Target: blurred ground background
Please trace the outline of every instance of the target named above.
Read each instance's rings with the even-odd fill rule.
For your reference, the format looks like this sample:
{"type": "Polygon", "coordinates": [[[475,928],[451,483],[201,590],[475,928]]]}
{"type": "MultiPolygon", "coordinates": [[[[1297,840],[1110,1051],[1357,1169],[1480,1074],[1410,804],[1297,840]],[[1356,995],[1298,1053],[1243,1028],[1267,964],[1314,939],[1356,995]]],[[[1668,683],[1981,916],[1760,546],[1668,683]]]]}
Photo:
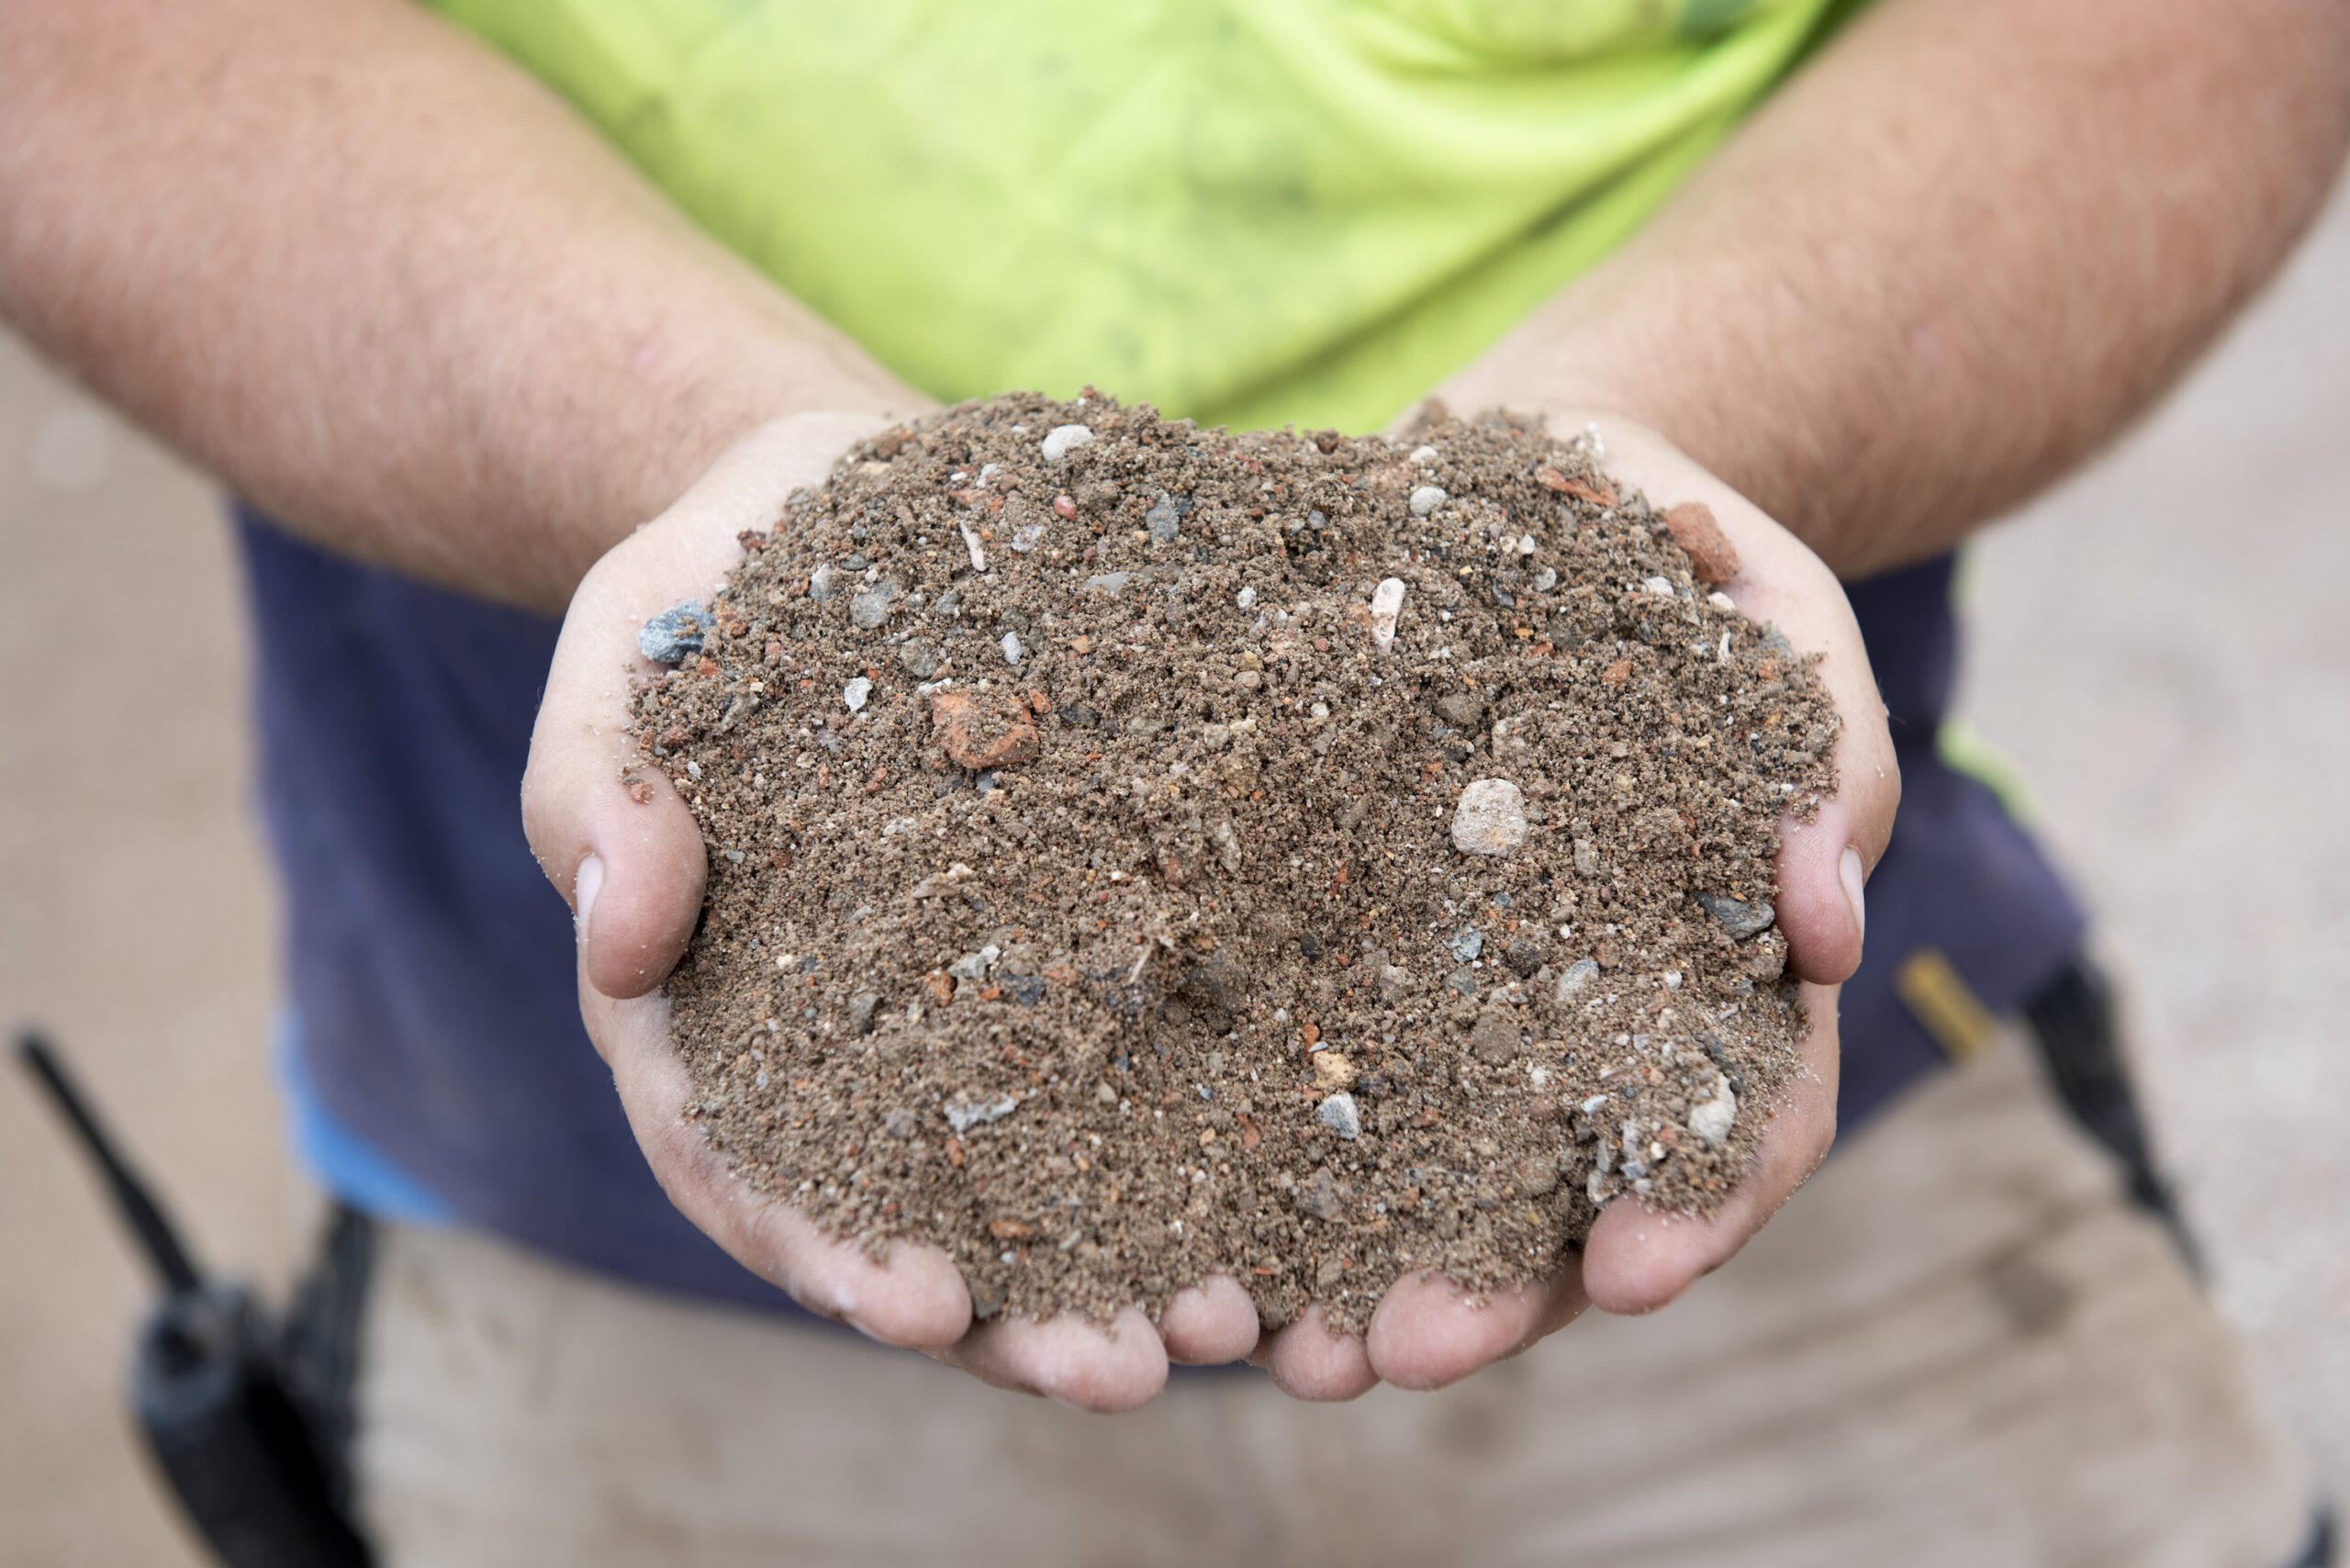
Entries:
{"type": "MultiPolygon", "coordinates": [[[[1973,556],[1966,716],[2028,781],[2040,823],[2101,913],[2105,945],[2129,981],[2158,1129],[2216,1263],[2221,1303],[2245,1331],[2279,1406],[2335,1495],[2350,1496],[2350,618],[2342,610],[2350,551],[2350,204],[2341,201],[2287,276],[2178,397],[2113,454],[1990,537],[1973,556]]],[[[282,1281],[294,1250],[297,1193],[281,1155],[263,1047],[271,1000],[272,900],[246,799],[242,633],[230,544],[209,487],[0,340],[0,1022],[39,1018],[64,1042],[211,1259],[282,1281]]],[[[65,1148],[11,1074],[0,1075],[0,1568],[194,1562],[147,1488],[120,1412],[120,1359],[145,1286],[65,1148]]]]}

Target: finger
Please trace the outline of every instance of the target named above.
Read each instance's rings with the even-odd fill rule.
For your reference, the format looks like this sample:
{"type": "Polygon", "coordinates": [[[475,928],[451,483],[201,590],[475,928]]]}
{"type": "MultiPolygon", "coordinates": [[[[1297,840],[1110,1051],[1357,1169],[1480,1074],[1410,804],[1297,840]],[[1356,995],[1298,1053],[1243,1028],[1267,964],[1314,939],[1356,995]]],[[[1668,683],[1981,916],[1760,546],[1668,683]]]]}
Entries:
{"type": "Polygon", "coordinates": [[[965,1337],[971,1320],[970,1302],[958,1268],[938,1249],[897,1242],[882,1262],[827,1236],[796,1208],[750,1189],[710,1146],[699,1127],[681,1118],[689,1086],[683,1063],[668,1045],[668,1002],[661,996],[617,1000],[583,982],[579,990],[584,1019],[613,1073],[621,1102],[642,1152],[668,1197],[688,1219],[753,1271],[785,1290],[802,1305],[885,1343],[925,1350],[943,1350],[965,1337]]]}
{"type": "Polygon", "coordinates": [[[1839,786],[1810,822],[1783,816],[1774,906],[1779,928],[1788,943],[1790,968],[1801,978],[1825,984],[1840,983],[1858,969],[1866,924],[1862,886],[1887,843],[1900,794],[1898,768],[1865,648],[1841,583],[1803,543],[1660,438],[1632,426],[1606,431],[1607,470],[1643,491],[1659,510],[1692,500],[1705,502],[1738,555],[1738,570],[1721,588],[1750,619],[1776,626],[1796,650],[1823,655],[1815,668],[1842,720],[1834,753],[1839,786]]]}
{"type": "Polygon", "coordinates": [[[1190,1365],[1221,1364],[1243,1360],[1255,1349],[1261,1333],[1256,1305],[1236,1279],[1219,1274],[1179,1293],[1162,1314],[1158,1328],[1169,1360],[1190,1365]]]}
{"type": "Polygon", "coordinates": [[[1651,1209],[1626,1195],[1603,1211],[1584,1244],[1581,1282],[1592,1304],[1609,1313],[1638,1314],[1659,1309],[1737,1252],[1822,1163],[1835,1137],[1838,1064],[1835,988],[1806,983],[1802,992],[1812,1021],[1801,1051],[1802,1066],[1780,1102],[1770,1109],[1754,1163],[1718,1210],[1696,1217],[1651,1209]]]}
{"type": "Polygon", "coordinates": [[[1379,1383],[1360,1337],[1335,1335],[1326,1328],[1319,1305],[1311,1306],[1295,1321],[1266,1337],[1248,1360],[1268,1371],[1276,1386],[1293,1397],[1309,1402],[1342,1402],[1359,1397],[1379,1383]]]}
{"type": "Polygon", "coordinates": [[[1483,1303],[1475,1302],[1449,1280],[1427,1272],[1401,1279],[1389,1288],[1373,1316],[1364,1341],[1371,1370],[1380,1380],[1415,1391],[1441,1388],[1520,1350],[1572,1318],[1583,1302],[1575,1270],[1559,1277],[1494,1293],[1483,1303]]]}
{"type": "Polygon", "coordinates": [[[1105,1326],[1069,1313],[1044,1320],[1002,1319],[977,1326],[958,1344],[936,1352],[937,1359],[968,1372],[995,1386],[1028,1392],[1076,1408],[1097,1413],[1119,1413],[1137,1408],[1156,1396],[1166,1383],[1169,1361],[1158,1333],[1141,1309],[1129,1307],[1105,1326]]]}
{"type": "Polygon", "coordinates": [[[610,551],[582,580],[564,622],[534,729],[521,794],[526,832],[543,870],[575,907],[578,869],[591,857],[598,864],[598,917],[586,946],[590,983],[609,996],[638,996],[655,988],[674,966],[698,919],[706,872],[699,830],[661,770],[647,764],[631,736],[632,682],[655,670],[637,654],[635,639],[646,620],[685,599],[706,599],[742,554],[736,534],[775,522],[791,489],[820,479],[833,454],[875,426],[868,419],[808,420],[766,427],[732,447],[666,513],[610,551]]]}

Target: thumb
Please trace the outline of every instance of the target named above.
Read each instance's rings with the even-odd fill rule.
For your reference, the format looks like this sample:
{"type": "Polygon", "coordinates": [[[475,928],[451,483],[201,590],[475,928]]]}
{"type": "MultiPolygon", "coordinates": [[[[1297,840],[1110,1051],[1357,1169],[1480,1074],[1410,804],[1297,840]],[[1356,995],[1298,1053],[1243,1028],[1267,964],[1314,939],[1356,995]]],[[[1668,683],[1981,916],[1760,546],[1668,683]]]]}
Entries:
{"type": "Polygon", "coordinates": [[[667,510],[610,550],[583,579],[565,615],[536,722],[521,793],[525,830],[543,871],[576,909],[583,979],[597,991],[617,1000],[642,996],[659,986],[682,954],[698,920],[707,873],[700,829],[663,771],[641,752],[631,732],[632,685],[658,669],[637,652],[636,636],[647,620],[684,600],[705,601],[743,553],[736,535],[774,525],[793,488],[818,482],[840,451],[882,426],[878,418],[802,414],[761,426],[734,444],[667,510]]]}
{"type": "MultiPolygon", "coordinates": [[[[576,593],[557,647],[534,730],[521,795],[526,833],[543,872],[575,907],[582,977],[596,991],[613,999],[641,996],[658,986],[675,964],[695,927],[707,870],[699,828],[663,772],[642,755],[629,730],[632,678],[655,668],[633,647],[633,628],[686,593],[676,585],[599,566],[576,593]],[[638,597],[663,601],[639,614],[638,597]]],[[[716,573],[700,579],[705,593],[716,573]]]]}

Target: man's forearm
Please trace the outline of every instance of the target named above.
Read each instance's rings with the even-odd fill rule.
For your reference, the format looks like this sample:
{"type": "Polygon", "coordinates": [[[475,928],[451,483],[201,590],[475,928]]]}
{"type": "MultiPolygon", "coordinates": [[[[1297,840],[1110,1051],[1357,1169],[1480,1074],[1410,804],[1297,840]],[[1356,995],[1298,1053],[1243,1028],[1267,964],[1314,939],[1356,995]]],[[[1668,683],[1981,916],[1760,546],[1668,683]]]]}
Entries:
{"type": "Polygon", "coordinates": [[[1454,402],[1617,412],[1658,428],[1804,536],[1840,572],[1852,577],[1941,550],[2085,455],[2165,388],[2270,272],[2322,200],[2350,133],[2350,9],[2335,0],[1883,0],[1729,142],[1649,228],[1445,389],[1454,402]]]}
{"type": "Polygon", "coordinates": [[[334,546],[475,591],[552,609],[605,546],[671,499],[729,440],[760,420],[801,409],[907,410],[912,397],[852,345],[690,226],[550,95],[486,50],[400,0],[85,0],[0,10],[0,314],[95,388],[297,527],[334,546]]]}

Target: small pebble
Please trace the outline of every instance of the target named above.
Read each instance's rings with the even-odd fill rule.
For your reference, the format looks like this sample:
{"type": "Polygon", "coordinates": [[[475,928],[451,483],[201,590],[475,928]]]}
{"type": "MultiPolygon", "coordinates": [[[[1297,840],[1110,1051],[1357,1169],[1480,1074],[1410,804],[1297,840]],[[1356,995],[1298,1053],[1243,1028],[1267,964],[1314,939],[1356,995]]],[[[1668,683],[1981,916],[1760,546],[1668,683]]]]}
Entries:
{"type": "Polygon", "coordinates": [[[1452,842],[1463,852],[1496,857],[1514,851],[1525,843],[1529,832],[1522,792],[1517,785],[1505,778],[1480,778],[1468,785],[1461,793],[1451,826],[1452,842]]]}
{"type": "Polygon", "coordinates": [[[852,597],[850,603],[850,619],[856,627],[868,630],[878,628],[888,618],[892,605],[901,591],[895,580],[885,579],[871,588],[852,597]]]}
{"type": "Polygon", "coordinates": [[[1448,949],[1459,961],[1465,963],[1474,960],[1481,955],[1483,946],[1483,935],[1475,927],[1464,927],[1445,940],[1448,949]]]}
{"type": "Polygon", "coordinates": [[[1472,691],[1449,692],[1438,699],[1436,705],[1438,712],[1449,723],[1461,730],[1474,730],[1482,722],[1485,710],[1484,700],[1472,691]]]}
{"type": "Polygon", "coordinates": [[[1547,593],[1555,588],[1558,580],[1558,575],[1555,569],[1546,566],[1537,571],[1533,579],[1533,585],[1537,591],[1547,593]]]}
{"type": "Polygon", "coordinates": [[[1131,572],[1119,571],[1094,575],[1086,578],[1082,586],[1085,591],[1091,593],[1113,595],[1123,591],[1133,576],[1131,572]]]}
{"type": "Polygon", "coordinates": [[[1016,1107],[1017,1101],[1009,1095],[988,1100],[966,1099],[949,1103],[943,1107],[943,1112],[952,1129],[958,1135],[976,1126],[990,1123],[1011,1114],[1016,1107]]]}
{"type": "Polygon", "coordinates": [[[1335,1050],[1321,1050],[1314,1053],[1311,1061],[1316,1086],[1326,1091],[1346,1091],[1352,1087],[1357,1078],[1357,1070],[1348,1057],[1335,1050]]]}
{"type": "Polygon", "coordinates": [[[1069,424],[1055,427],[1040,442],[1040,451],[1046,461],[1055,462],[1062,461],[1070,451],[1093,441],[1093,431],[1083,424],[1069,424]]]}
{"type": "Polygon", "coordinates": [[[1560,976],[1555,999],[1562,1004],[1587,987],[1599,974],[1599,966],[1594,959],[1584,958],[1569,965],[1560,976]]]}
{"type": "Polygon", "coordinates": [[[1698,891],[1692,895],[1702,909],[1718,921],[1733,939],[1742,941],[1758,935],[1773,924],[1775,917],[1774,906],[1767,901],[1743,901],[1718,894],[1698,891]]]}
{"type": "Polygon", "coordinates": [[[1371,602],[1371,622],[1375,646],[1382,652],[1389,651],[1393,642],[1407,586],[1399,579],[1389,577],[1379,583],[1371,602]]]}
{"type": "Polygon", "coordinates": [[[1340,1092],[1330,1095],[1321,1102],[1316,1110],[1316,1118],[1342,1139],[1351,1141],[1359,1136],[1361,1129],[1360,1116],[1356,1102],[1350,1093],[1340,1092]]]}
{"type": "Polygon", "coordinates": [[[1416,448],[1409,455],[1409,461],[1417,465],[1426,465],[1436,462],[1440,454],[1434,445],[1424,444],[1416,448]]]}
{"type": "Polygon", "coordinates": [[[830,562],[818,566],[810,576],[808,588],[810,599],[818,603],[828,602],[833,596],[837,577],[837,571],[830,562]]]}
{"type": "Polygon", "coordinates": [[[1446,490],[1432,485],[1426,485],[1416,487],[1410,494],[1408,503],[1411,513],[1416,517],[1426,518],[1449,499],[1446,490]]]}
{"type": "Polygon", "coordinates": [[[1015,666],[1020,663],[1023,652],[1021,641],[1015,633],[1007,632],[1002,639],[1001,646],[1007,663],[1015,666]]]}
{"type": "Polygon", "coordinates": [[[702,649],[705,632],[713,622],[709,610],[697,601],[684,601],[652,617],[639,632],[636,642],[641,655],[656,664],[675,664],[702,649]]]}
{"type": "Polygon", "coordinates": [[[1241,610],[1249,610],[1254,609],[1258,602],[1258,592],[1254,587],[1243,587],[1236,596],[1236,604],[1241,610]]]}
{"type": "Polygon", "coordinates": [[[935,649],[919,640],[902,644],[897,651],[897,660],[901,666],[917,678],[925,680],[935,674],[941,664],[940,656],[935,649]]]}
{"type": "Polygon", "coordinates": [[[1675,589],[1669,580],[1662,577],[1651,577],[1643,580],[1642,586],[1646,591],[1654,596],[1666,599],[1671,599],[1676,597],[1675,589]]]}
{"type": "Polygon", "coordinates": [[[873,688],[873,683],[869,678],[859,677],[849,680],[843,688],[842,695],[844,702],[849,711],[854,712],[860,711],[866,706],[873,688]]]}
{"type": "Polygon", "coordinates": [[[1145,523],[1152,542],[1161,543],[1171,543],[1178,539],[1181,514],[1173,497],[1162,494],[1145,515],[1145,523]]]}
{"type": "Polygon", "coordinates": [[[1735,1121],[1739,1103],[1727,1080],[1717,1075],[1715,1092],[1712,1097],[1691,1107],[1686,1119],[1688,1129],[1709,1147],[1718,1148],[1727,1143],[1735,1121]]]}

